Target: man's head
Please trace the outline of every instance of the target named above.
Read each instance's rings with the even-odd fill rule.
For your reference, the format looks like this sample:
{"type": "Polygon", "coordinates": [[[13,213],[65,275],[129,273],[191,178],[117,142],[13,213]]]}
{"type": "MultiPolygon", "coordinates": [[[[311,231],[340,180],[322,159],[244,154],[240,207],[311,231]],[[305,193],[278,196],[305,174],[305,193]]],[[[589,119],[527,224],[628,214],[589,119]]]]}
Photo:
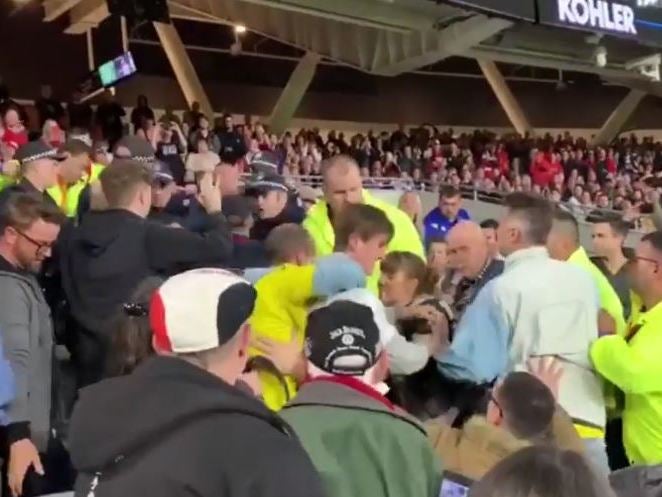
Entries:
{"type": "Polygon", "coordinates": [[[247,184],[246,188],[247,192],[255,194],[257,198],[258,208],[258,214],[261,219],[271,219],[276,217],[284,211],[288,203],[290,190],[282,176],[275,174],[258,175],[256,179],[247,184]]]}
{"type": "Polygon", "coordinates": [[[239,195],[233,195],[223,198],[222,207],[222,211],[226,218],[232,230],[237,233],[243,233],[248,234],[249,230],[254,224],[252,199],[239,195]]]}
{"type": "Polygon", "coordinates": [[[60,154],[54,149],[42,141],[34,141],[22,146],[17,150],[15,157],[20,163],[22,175],[28,179],[35,187],[41,190],[45,190],[57,184],[58,180],[59,164],[60,154]]]}
{"type": "Polygon", "coordinates": [[[629,231],[629,225],[618,216],[607,217],[599,218],[594,221],[592,228],[592,233],[593,251],[600,257],[609,257],[614,254],[621,253],[629,231]]]}
{"type": "Polygon", "coordinates": [[[9,198],[0,212],[0,254],[11,264],[19,269],[34,272],[38,272],[44,260],[51,256],[51,251],[64,221],[62,213],[55,207],[48,203],[44,202],[42,198],[35,195],[20,193],[16,193],[9,198]]]}
{"type": "Polygon", "coordinates": [[[150,168],[140,162],[129,160],[115,160],[111,167],[104,169],[100,176],[101,187],[109,208],[129,210],[142,217],[147,217],[151,206],[153,174],[150,168]]]}
{"type": "Polygon", "coordinates": [[[299,225],[291,223],[287,223],[274,228],[269,234],[265,242],[265,248],[269,259],[273,265],[279,265],[287,263],[299,265],[311,264],[315,256],[315,249],[313,240],[305,229],[299,225]]]}
{"type": "Polygon", "coordinates": [[[452,228],[447,236],[449,264],[462,276],[468,278],[476,278],[487,264],[489,260],[489,251],[487,241],[479,225],[470,221],[465,221],[459,223],[452,228]]]}
{"type": "Polygon", "coordinates": [[[376,322],[373,310],[370,306],[349,300],[334,300],[311,311],[308,317],[306,332],[305,352],[308,360],[308,373],[312,378],[329,375],[355,378],[370,386],[376,386],[384,380],[388,373],[388,358],[381,340],[380,330],[376,322]]]}
{"type": "Polygon", "coordinates": [[[541,197],[526,193],[517,192],[507,196],[504,202],[507,212],[501,220],[497,233],[497,237],[500,253],[507,256],[519,250],[535,246],[545,246],[552,227],[553,217],[552,205],[541,197]]]}
{"type": "Polygon", "coordinates": [[[333,214],[338,216],[347,205],[359,204],[363,202],[362,180],[358,165],[355,160],[348,156],[342,155],[337,155],[325,161],[322,168],[323,182],[323,191],[324,197],[333,214]]]}
{"type": "Polygon", "coordinates": [[[499,250],[497,238],[497,232],[499,225],[498,221],[494,219],[488,219],[480,223],[480,226],[487,241],[489,252],[491,257],[495,257],[499,254],[499,250]]]}
{"type": "Polygon", "coordinates": [[[556,403],[553,395],[546,385],[532,375],[524,372],[515,372],[509,374],[502,382],[496,385],[492,392],[487,414],[488,421],[494,425],[501,426],[519,439],[534,442],[539,442],[547,439],[550,435],[552,419],[556,408],[556,403]]]}
{"type": "Polygon", "coordinates": [[[644,236],[636,248],[630,275],[633,290],[645,300],[648,297],[656,297],[662,295],[662,231],[656,231],[644,236]]]}
{"type": "Polygon", "coordinates": [[[443,186],[440,191],[439,198],[439,208],[444,216],[451,221],[456,219],[461,208],[462,202],[461,196],[459,190],[452,186],[443,186]]]}
{"type": "Polygon", "coordinates": [[[384,212],[375,207],[364,204],[349,204],[344,207],[335,224],[335,252],[344,252],[361,265],[367,275],[371,275],[377,262],[385,256],[389,244],[394,234],[394,228],[384,212]]]}
{"type": "Polygon", "coordinates": [[[231,114],[225,114],[223,119],[225,128],[228,131],[232,131],[234,127],[234,125],[233,118],[231,114]]]}
{"type": "Polygon", "coordinates": [[[181,273],[167,280],[152,297],[150,305],[150,322],[153,333],[153,345],[157,354],[178,356],[233,385],[246,367],[250,337],[248,321],[253,311],[257,295],[255,289],[243,279],[229,272],[218,269],[206,268],[181,273]]]}
{"type": "Polygon", "coordinates": [[[565,261],[580,247],[580,238],[579,225],[577,221],[571,213],[558,207],[554,213],[552,229],[548,235],[547,244],[548,251],[551,257],[558,260],[565,261]]]}
{"type": "Polygon", "coordinates": [[[152,207],[163,209],[169,203],[176,189],[174,178],[167,164],[157,160],[152,171],[152,207]]]}
{"type": "Polygon", "coordinates": [[[433,237],[429,242],[427,256],[428,266],[439,275],[449,266],[448,259],[448,247],[446,239],[441,236],[433,237]]]}
{"type": "Polygon", "coordinates": [[[64,183],[70,185],[80,180],[83,176],[87,167],[90,165],[92,150],[87,144],[80,140],[72,139],[66,142],[60,147],[59,152],[62,156],[63,160],[59,163],[59,177],[64,183]]]}
{"type": "Polygon", "coordinates": [[[221,161],[215,168],[214,174],[215,174],[217,181],[221,186],[221,192],[222,196],[238,195],[239,191],[239,182],[241,175],[240,169],[233,157],[225,156],[221,156],[221,161]]]}

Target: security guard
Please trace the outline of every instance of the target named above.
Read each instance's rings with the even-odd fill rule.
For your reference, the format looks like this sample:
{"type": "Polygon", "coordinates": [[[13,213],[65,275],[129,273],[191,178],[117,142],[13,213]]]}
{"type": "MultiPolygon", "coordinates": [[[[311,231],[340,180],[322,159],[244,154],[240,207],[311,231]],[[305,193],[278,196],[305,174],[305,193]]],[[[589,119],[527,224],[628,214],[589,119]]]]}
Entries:
{"type": "Polygon", "coordinates": [[[99,164],[91,163],[92,150],[87,144],[80,140],[70,139],[58,150],[63,158],[59,168],[57,184],[48,189],[48,193],[64,213],[69,217],[75,217],[78,211],[78,207],[82,191],[92,182],[97,180],[104,167],[99,164]]]}

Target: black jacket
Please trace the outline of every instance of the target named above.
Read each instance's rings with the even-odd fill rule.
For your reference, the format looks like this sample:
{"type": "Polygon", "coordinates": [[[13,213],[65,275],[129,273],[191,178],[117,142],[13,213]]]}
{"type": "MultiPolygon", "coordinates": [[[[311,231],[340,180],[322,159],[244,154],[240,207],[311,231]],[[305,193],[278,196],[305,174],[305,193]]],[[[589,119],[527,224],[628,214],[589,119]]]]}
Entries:
{"type": "Polygon", "coordinates": [[[287,424],[258,401],[203,370],[177,358],[156,357],[147,361],[129,376],[107,380],[84,390],[73,415],[70,434],[70,453],[79,475],[75,490],[75,497],[185,497],[321,497],[323,493],[320,479],[310,460],[287,424]],[[90,493],[95,474],[98,478],[94,492],[90,493]]]}
{"type": "Polygon", "coordinates": [[[232,240],[224,217],[220,214],[207,216],[207,224],[204,234],[195,234],[183,229],[172,228],[150,221],[124,210],[110,210],[99,212],[90,212],[84,215],[78,227],[71,227],[62,234],[59,249],[63,286],[74,317],[79,323],[91,332],[103,333],[108,320],[118,311],[120,304],[126,301],[139,283],[148,276],[157,275],[167,276],[194,267],[218,265],[232,257],[232,240]]]}
{"type": "Polygon", "coordinates": [[[305,211],[298,203],[297,199],[290,199],[281,213],[277,216],[273,218],[257,220],[250,232],[250,238],[254,240],[263,241],[267,238],[271,231],[278,226],[288,223],[301,224],[305,217],[305,211]]]}

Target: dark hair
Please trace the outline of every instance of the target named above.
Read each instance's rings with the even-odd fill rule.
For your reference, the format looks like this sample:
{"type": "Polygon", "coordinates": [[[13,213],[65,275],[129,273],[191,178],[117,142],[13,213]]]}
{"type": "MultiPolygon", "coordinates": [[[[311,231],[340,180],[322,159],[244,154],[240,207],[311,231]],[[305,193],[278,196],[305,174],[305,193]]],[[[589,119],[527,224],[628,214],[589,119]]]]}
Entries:
{"type": "Polygon", "coordinates": [[[146,165],[140,162],[129,159],[120,159],[113,162],[112,167],[105,168],[99,177],[103,192],[110,208],[116,208],[125,207],[133,198],[140,184],[151,185],[153,181],[153,173],[146,165]]]}
{"type": "Polygon", "coordinates": [[[572,451],[563,451],[555,448],[542,446],[532,446],[521,450],[505,458],[488,472],[482,479],[471,488],[469,497],[609,497],[614,496],[606,481],[602,481],[595,475],[584,456],[572,451]]]}
{"type": "Polygon", "coordinates": [[[553,223],[554,229],[564,230],[572,239],[573,243],[578,247],[580,243],[580,237],[579,224],[573,214],[562,208],[560,206],[554,210],[553,223]]]}
{"type": "Polygon", "coordinates": [[[488,219],[480,223],[480,227],[483,229],[492,229],[496,230],[499,226],[499,222],[494,219],[488,219]]]}
{"type": "Polygon", "coordinates": [[[662,253],[662,231],[657,230],[642,237],[641,241],[650,243],[656,251],[662,253]]]}
{"type": "Polygon", "coordinates": [[[152,346],[152,333],[149,321],[149,303],[152,296],[165,280],[159,277],[148,277],[139,284],[131,296],[130,302],[124,303],[116,319],[115,331],[112,336],[108,365],[108,373],[112,376],[120,376],[129,374],[143,361],[154,354],[152,346]]]}
{"type": "Polygon", "coordinates": [[[447,245],[447,241],[445,236],[443,235],[436,234],[431,236],[428,240],[428,249],[431,245],[435,244],[439,244],[439,243],[447,245]]]}
{"type": "Polygon", "coordinates": [[[552,227],[553,219],[553,215],[552,204],[539,196],[520,192],[516,192],[505,197],[504,201],[504,205],[509,209],[509,213],[521,219],[527,224],[526,235],[531,243],[538,245],[545,245],[547,238],[552,227]]]}
{"type": "Polygon", "coordinates": [[[459,189],[451,185],[445,185],[440,188],[439,194],[439,198],[452,198],[457,197],[461,195],[461,193],[459,189]]]}
{"type": "Polygon", "coordinates": [[[437,277],[418,256],[409,252],[398,251],[387,254],[381,262],[381,273],[391,276],[401,271],[405,273],[407,277],[418,280],[418,285],[416,291],[416,296],[424,294],[433,294],[435,286],[437,282],[437,277]]]}
{"type": "Polygon", "coordinates": [[[308,233],[302,226],[291,223],[287,223],[274,228],[269,234],[265,241],[265,249],[269,260],[274,265],[282,264],[288,262],[299,252],[304,251],[314,256],[315,250],[314,243],[311,237],[308,233]]]}
{"type": "Polygon", "coordinates": [[[603,215],[589,216],[589,222],[596,224],[608,224],[614,233],[624,238],[626,238],[629,232],[630,226],[628,222],[623,220],[622,217],[615,214],[607,214],[603,215]]]}
{"type": "Polygon", "coordinates": [[[358,235],[363,241],[367,241],[378,235],[385,235],[389,243],[394,235],[394,229],[393,225],[383,211],[375,207],[364,204],[356,204],[346,206],[339,215],[335,227],[335,251],[343,251],[347,249],[351,235],[358,235]]]}
{"type": "Polygon", "coordinates": [[[538,441],[548,440],[551,436],[551,426],[556,407],[554,396],[547,386],[534,376],[525,372],[513,372],[508,375],[497,388],[498,401],[503,413],[505,421],[511,433],[521,440],[538,441]]]}
{"type": "Polygon", "coordinates": [[[16,192],[11,194],[0,210],[0,236],[8,226],[23,231],[29,229],[36,221],[40,219],[49,224],[63,225],[66,220],[66,218],[58,208],[52,204],[44,201],[43,197],[35,194],[29,193],[16,192]]]}
{"type": "Polygon", "coordinates": [[[73,156],[88,155],[86,156],[91,157],[93,151],[91,147],[81,140],[75,139],[69,139],[64,143],[60,149],[61,152],[67,152],[73,156]]]}

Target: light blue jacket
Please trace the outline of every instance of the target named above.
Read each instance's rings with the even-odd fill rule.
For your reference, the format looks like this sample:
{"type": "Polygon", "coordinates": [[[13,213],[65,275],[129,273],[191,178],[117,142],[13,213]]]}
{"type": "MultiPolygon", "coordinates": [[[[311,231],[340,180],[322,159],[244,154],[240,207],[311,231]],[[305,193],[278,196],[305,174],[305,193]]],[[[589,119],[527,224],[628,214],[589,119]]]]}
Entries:
{"type": "Polygon", "coordinates": [[[0,426],[5,426],[9,424],[10,420],[7,414],[7,408],[10,403],[15,397],[15,382],[14,375],[9,362],[4,355],[4,350],[2,346],[2,342],[0,339],[0,426]]]}

